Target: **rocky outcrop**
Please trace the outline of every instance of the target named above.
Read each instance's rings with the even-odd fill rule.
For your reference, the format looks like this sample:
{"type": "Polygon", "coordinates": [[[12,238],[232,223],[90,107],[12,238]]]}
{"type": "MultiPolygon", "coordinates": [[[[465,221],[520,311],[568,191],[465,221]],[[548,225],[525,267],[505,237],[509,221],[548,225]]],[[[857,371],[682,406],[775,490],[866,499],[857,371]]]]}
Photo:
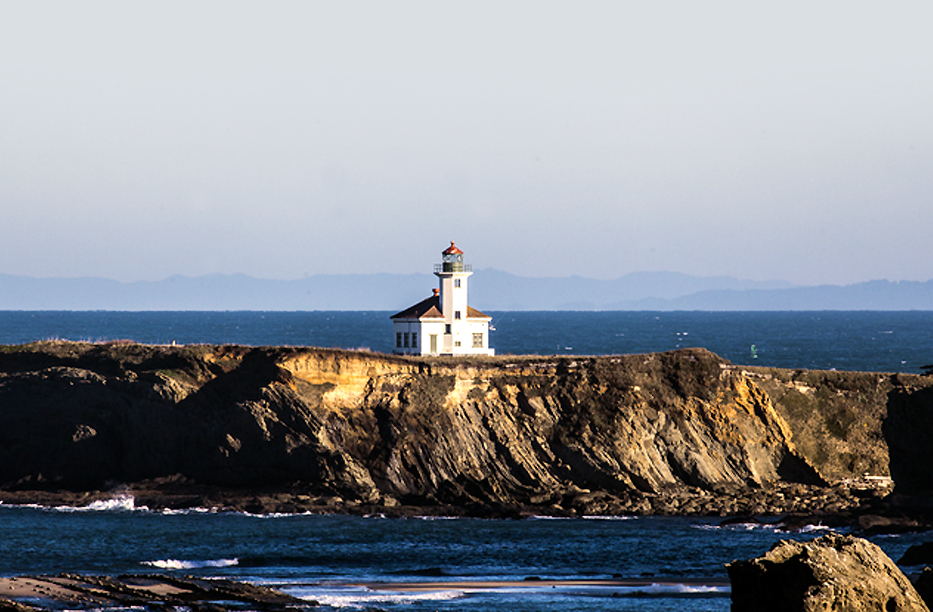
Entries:
{"type": "Polygon", "coordinates": [[[134,574],[118,577],[63,574],[56,576],[34,576],[0,577],[0,609],[12,612],[36,612],[67,609],[73,610],[132,609],[158,612],[181,609],[216,612],[247,609],[265,612],[281,612],[285,610],[300,610],[318,606],[317,602],[299,599],[267,587],[223,579],[134,574]]]}
{"type": "Polygon", "coordinates": [[[748,561],[737,561],[727,566],[732,587],[732,612],[773,612],[804,611],[865,612],[871,611],[902,612],[928,612],[928,608],[908,579],[879,547],[865,540],[849,536],[831,534],[809,542],[781,541],[762,557],[748,561]]]}
{"type": "Polygon", "coordinates": [[[928,469],[933,463],[933,387],[922,387],[917,389],[901,388],[892,391],[887,414],[883,423],[883,429],[889,450],[891,475],[896,480],[900,493],[913,494],[933,492],[933,470],[928,469]]]}
{"type": "Polygon", "coordinates": [[[911,545],[897,561],[898,565],[906,566],[933,565],[933,542],[925,542],[919,544],[911,545]]]}
{"type": "Polygon", "coordinates": [[[906,391],[912,383],[924,383],[922,377],[871,373],[754,368],[742,367],[743,372],[772,399],[776,409],[791,429],[796,447],[827,480],[835,481],[865,475],[890,476],[888,445],[882,425],[887,415],[890,396],[897,391],[906,391]]]}
{"type": "MultiPolygon", "coordinates": [[[[544,512],[756,514],[809,509],[814,487],[863,467],[863,463],[840,463],[821,454],[840,450],[823,444],[812,413],[835,414],[837,404],[819,405],[828,383],[806,390],[801,373],[737,367],[700,348],[660,354],[597,357],[403,358],[366,352],[303,348],[216,346],[163,346],[46,342],[0,350],[0,489],[105,489],[119,483],[194,490],[199,487],[258,488],[292,495],[280,504],[457,506],[502,505],[544,512]]],[[[869,470],[887,476],[882,407],[845,407],[865,420],[846,424],[842,440],[854,448],[872,447],[869,470]]],[[[834,498],[840,507],[859,503],[858,491],[850,487],[834,498]]],[[[878,374],[860,396],[879,402],[878,374]]],[[[924,389],[921,377],[914,377],[917,389],[897,388],[911,397],[924,389]]]]}
{"type": "Polygon", "coordinates": [[[866,475],[894,477],[902,491],[933,490],[933,481],[928,470],[913,470],[914,466],[927,466],[933,458],[933,377],[903,374],[848,372],[741,367],[742,371],[771,398],[776,409],[792,430],[796,448],[828,480],[838,480],[866,475]]]}

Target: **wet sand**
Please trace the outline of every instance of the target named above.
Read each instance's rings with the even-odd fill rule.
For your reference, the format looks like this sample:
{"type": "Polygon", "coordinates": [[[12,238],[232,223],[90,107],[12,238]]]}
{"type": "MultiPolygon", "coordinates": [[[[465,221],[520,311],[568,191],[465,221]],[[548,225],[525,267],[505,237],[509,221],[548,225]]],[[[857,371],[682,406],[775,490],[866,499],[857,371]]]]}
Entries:
{"type": "Polygon", "coordinates": [[[630,588],[658,586],[714,587],[718,588],[730,586],[728,579],[689,579],[673,581],[668,579],[651,580],[647,579],[564,579],[560,580],[538,579],[527,579],[523,580],[469,581],[376,582],[352,583],[345,586],[363,587],[377,591],[406,592],[424,592],[454,590],[460,591],[526,588],[571,587],[623,587],[630,588]]]}
{"type": "MultiPolygon", "coordinates": [[[[0,578],[0,609],[12,612],[48,612],[64,608],[75,610],[96,610],[131,606],[148,610],[164,610],[167,606],[193,608],[208,604],[213,611],[222,612],[233,601],[246,603],[252,610],[281,611],[283,607],[298,608],[314,607],[316,602],[295,598],[275,590],[242,582],[214,579],[183,578],[161,575],[130,575],[117,578],[63,574],[58,576],[25,576],[0,578]]],[[[342,583],[338,586],[361,587],[373,591],[403,593],[426,593],[438,591],[487,591],[499,589],[685,587],[699,589],[706,587],[721,589],[730,585],[727,579],[687,579],[675,581],[668,579],[542,579],[532,577],[522,580],[448,580],[442,581],[342,583]]]]}

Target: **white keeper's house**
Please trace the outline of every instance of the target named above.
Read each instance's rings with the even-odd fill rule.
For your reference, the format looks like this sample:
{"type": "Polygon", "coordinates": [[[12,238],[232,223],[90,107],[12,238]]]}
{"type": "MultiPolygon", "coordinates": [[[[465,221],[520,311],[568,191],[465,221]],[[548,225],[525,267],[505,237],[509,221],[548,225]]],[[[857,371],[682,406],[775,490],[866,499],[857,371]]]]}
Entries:
{"type": "Polygon", "coordinates": [[[467,300],[468,277],[472,274],[471,266],[463,264],[463,253],[452,241],[450,247],[442,252],[442,263],[435,265],[434,273],[439,279],[439,288],[435,289],[432,296],[392,316],[394,335],[394,353],[414,355],[493,355],[495,350],[489,347],[489,325],[491,317],[469,306],[467,300]]]}

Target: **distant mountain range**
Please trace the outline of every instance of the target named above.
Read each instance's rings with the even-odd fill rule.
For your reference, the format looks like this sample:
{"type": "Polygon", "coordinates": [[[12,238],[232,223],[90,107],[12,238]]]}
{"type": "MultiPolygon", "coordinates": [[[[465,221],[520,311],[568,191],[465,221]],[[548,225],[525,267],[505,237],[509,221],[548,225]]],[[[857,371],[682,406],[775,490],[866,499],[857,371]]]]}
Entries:
{"type": "MultiPolygon", "coordinates": [[[[545,278],[520,277],[493,269],[477,270],[470,280],[470,304],[483,311],[524,310],[711,310],[933,310],[933,280],[924,282],[878,280],[849,285],[796,286],[780,281],[748,281],[725,276],[701,277],[669,272],[633,273],[614,280],[598,280],[579,277],[545,278]]],[[[0,310],[268,310],[300,311],[315,310],[401,310],[430,295],[438,280],[431,274],[318,275],[296,280],[269,280],[240,275],[174,276],[158,281],[121,282],[98,278],[37,278],[0,274],[0,310]]]]}

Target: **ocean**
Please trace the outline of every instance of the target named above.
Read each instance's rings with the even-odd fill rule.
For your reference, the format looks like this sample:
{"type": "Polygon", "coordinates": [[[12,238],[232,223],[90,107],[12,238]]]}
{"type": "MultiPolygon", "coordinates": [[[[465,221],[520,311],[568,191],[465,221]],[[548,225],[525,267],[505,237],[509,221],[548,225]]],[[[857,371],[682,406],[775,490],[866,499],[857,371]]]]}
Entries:
{"type": "MultiPolygon", "coordinates": [[[[933,363],[933,311],[692,312],[492,312],[491,345],[499,354],[582,355],[623,354],[664,351],[688,347],[703,347],[737,364],[791,368],[920,373],[922,366],[933,363]]],[[[147,343],[278,345],[331,347],[391,352],[393,335],[388,311],[342,312],[218,312],[0,311],[0,344],[18,344],[47,339],[89,340],[94,341],[126,339],[147,343]]]]}
{"type": "MultiPolygon", "coordinates": [[[[131,492],[122,492],[84,509],[0,505],[0,575],[76,573],[100,574],[157,573],[228,577],[268,585],[325,605],[324,609],[407,611],[450,610],[470,612],[489,609],[550,612],[559,610],[725,612],[730,605],[725,563],[761,555],[780,539],[810,539],[826,530],[786,533],[766,524],[721,526],[719,519],[656,517],[535,518],[522,520],[401,518],[301,515],[255,515],[192,510],[163,512],[136,507],[131,492]],[[550,580],[615,580],[629,583],[611,585],[552,584],[550,580]],[[411,590],[416,583],[436,583],[411,590]]],[[[492,342],[498,353],[582,355],[662,351],[694,346],[704,347],[736,363],[781,367],[900,372],[916,372],[933,361],[933,312],[786,312],[764,313],[494,312],[492,342]]],[[[389,351],[392,331],[387,312],[0,312],[0,344],[19,344],[44,339],[103,340],[126,339],[150,343],[195,343],[320,346],[389,351]]],[[[895,561],[912,544],[926,540],[922,533],[872,537],[895,561]]]]}
{"type": "MultiPolygon", "coordinates": [[[[358,517],[331,515],[256,515],[191,511],[155,512],[136,507],[126,495],[85,510],[0,506],[0,575],[78,573],[111,575],[147,573],[225,577],[271,586],[293,595],[327,605],[325,609],[407,611],[463,611],[498,610],[552,612],[557,610],[723,612],[729,609],[729,587],[724,563],[761,555],[780,539],[809,539],[827,531],[819,528],[808,532],[785,533],[763,525],[719,526],[718,519],[658,517],[631,517],[516,520],[358,517]],[[625,586],[550,584],[550,580],[609,580],[632,581],[625,586]],[[485,581],[510,581],[503,587],[485,581]],[[411,584],[421,584],[420,590],[409,591],[411,584]]],[[[901,535],[872,538],[895,560],[923,536],[901,535]]]]}

